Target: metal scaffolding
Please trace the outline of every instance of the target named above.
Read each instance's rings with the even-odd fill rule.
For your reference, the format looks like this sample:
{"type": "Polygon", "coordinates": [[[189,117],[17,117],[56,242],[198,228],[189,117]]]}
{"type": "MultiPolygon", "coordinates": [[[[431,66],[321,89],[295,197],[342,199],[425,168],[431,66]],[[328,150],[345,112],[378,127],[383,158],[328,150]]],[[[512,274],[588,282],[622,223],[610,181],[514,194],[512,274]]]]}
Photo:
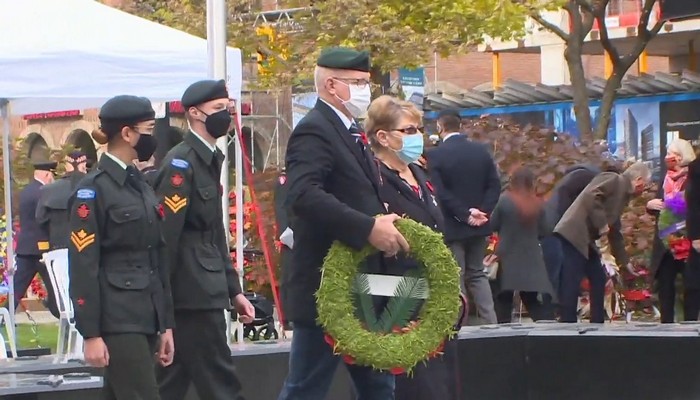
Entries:
{"type": "MultiPolygon", "coordinates": [[[[275,166],[280,167],[280,124],[287,127],[291,133],[292,128],[290,124],[280,116],[279,103],[279,99],[281,94],[278,90],[275,94],[275,115],[255,115],[255,103],[254,98],[251,104],[251,114],[242,116],[243,121],[251,130],[251,164],[255,170],[255,132],[256,134],[255,125],[256,121],[261,121],[274,119],[275,125],[266,150],[263,161],[263,172],[272,165],[271,162],[272,150],[275,150],[275,166]]],[[[269,94],[271,92],[265,92],[269,94]]]]}

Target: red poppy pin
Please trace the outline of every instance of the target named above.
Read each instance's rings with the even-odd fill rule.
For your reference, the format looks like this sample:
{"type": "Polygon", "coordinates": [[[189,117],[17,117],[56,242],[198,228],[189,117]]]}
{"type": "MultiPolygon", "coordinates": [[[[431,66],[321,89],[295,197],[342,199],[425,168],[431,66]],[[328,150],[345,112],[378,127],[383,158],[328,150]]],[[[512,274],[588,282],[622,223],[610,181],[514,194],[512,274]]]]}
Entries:
{"type": "Polygon", "coordinates": [[[432,193],[434,193],[434,188],[430,181],[426,181],[425,186],[426,184],[427,189],[432,193]]]}
{"type": "Polygon", "coordinates": [[[182,184],[184,180],[183,176],[179,173],[175,173],[170,177],[171,185],[174,187],[180,187],[182,184]]]}
{"type": "Polygon", "coordinates": [[[78,215],[80,219],[87,219],[90,213],[90,209],[86,203],[83,203],[78,206],[77,211],[77,215],[78,215]]]}
{"type": "Polygon", "coordinates": [[[83,306],[85,303],[85,301],[82,297],[77,299],[77,303],[79,306],[83,306]]]}
{"type": "Polygon", "coordinates": [[[286,183],[287,179],[286,175],[281,175],[278,180],[280,185],[284,185],[286,183]]]}
{"type": "Polygon", "coordinates": [[[367,136],[365,132],[360,132],[360,139],[364,145],[368,145],[368,140],[367,136]]]}
{"type": "Polygon", "coordinates": [[[162,219],[165,217],[165,213],[164,208],[162,204],[158,204],[156,208],[157,208],[157,212],[160,218],[162,219]]]}

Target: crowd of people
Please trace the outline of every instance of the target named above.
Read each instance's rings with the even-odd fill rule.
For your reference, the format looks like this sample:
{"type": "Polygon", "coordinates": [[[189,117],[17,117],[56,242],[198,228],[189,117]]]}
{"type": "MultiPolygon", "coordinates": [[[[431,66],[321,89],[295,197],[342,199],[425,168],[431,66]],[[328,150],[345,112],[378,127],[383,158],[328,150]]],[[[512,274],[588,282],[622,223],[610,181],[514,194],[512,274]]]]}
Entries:
{"type": "MultiPolygon", "coordinates": [[[[295,128],[287,146],[283,207],[285,226],[282,300],[288,323],[294,331],[289,358],[289,371],[278,400],[324,400],[341,359],[325,341],[323,327],[319,325],[315,294],[321,282],[324,258],[336,240],[358,251],[369,244],[380,252],[365,260],[362,272],[399,275],[422,268],[410,255],[410,245],[393,224],[400,218],[412,218],[443,236],[461,271],[461,292],[472,296],[480,322],[490,324],[510,322],[516,291],[533,320],[578,321],[577,308],[582,278],[590,280],[591,322],[604,323],[604,290],[606,278],[597,241],[606,236],[618,265],[629,265],[619,218],[631,200],[649,187],[653,175],[647,163],[633,162],[623,170],[586,165],[572,166],[544,199],[536,190],[537,178],[525,164],[509,172],[505,188],[489,149],[465,135],[458,111],[442,111],[437,118],[438,144],[427,150],[421,111],[413,104],[385,94],[371,101],[369,54],[348,48],[329,48],[319,55],[314,77],[319,100],[295,128]],[[495,252],[499,265],[495,286],[491,285],[483,266],[488,238],[494,231],[500,238],[495,252]]],[[[236,270],[232,268],[222,215],[220,176],[224,156],[214,143],[231,129],[229,98],[224,81],[200,81],[189,87],[181,97],[190,132],[166,155],[159,169],[153,167],[155,114],[148,100],[137,96],[118,96],[105,103],[100,112],[101,127],[92,137],[108,147],[94,170],[86,174],[84,154],[74,153],[65,162],[71,169],[66,179],[50,184],[53,165],[36,165],[35,184],[27,189],[27,196],[44,199],[23,206],[19,217],[49,226],[27,241],[31,251],[18,248],[18,276],[47,271],[38,260],[42,251],[67,247],[70,261],[70,296],[74,305],[77,328],[85,340],[85,360],[93,366],[105,367],[105,399],[182,399],[191,383],[202,399],[239,399],[241,391],[227,344],[223,310],[233,307],[243,322],[253,320],[256,311],[242,293],[236,270]]],[[[456,340],[447,340],[442,356],[418,365],[411,375],[395,375],[360,365],[346,364],[359,400],[457,399],[460,392],[456,340]]],[[[700,173],[691,144],[678,140],[670,145],[659,197],[646,205],[650,213],[662,213],[669,199],[685,192],[688,199],[687,218],[682,228],[695,249],[700,248],[700,211],[692,200],[700,197],[700,173]]],[[[663,322],[674,322],[675,275],[684,272],[685,320],[697,319],[700,308],[700,279],[696,252],[681,261],[658,233],[652,266],[658,279],[663,322]]],[[[29,281],[21,279],[15,293],[23,294],[29,281]]],[[[467,321],[455,321],[455,331],[467,321]]]]}

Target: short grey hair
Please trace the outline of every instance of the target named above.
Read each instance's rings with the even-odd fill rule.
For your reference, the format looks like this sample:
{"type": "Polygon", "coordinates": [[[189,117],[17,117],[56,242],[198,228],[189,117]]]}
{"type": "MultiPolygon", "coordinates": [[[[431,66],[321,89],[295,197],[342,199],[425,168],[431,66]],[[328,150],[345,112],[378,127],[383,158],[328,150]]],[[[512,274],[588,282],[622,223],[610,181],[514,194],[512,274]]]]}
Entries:
{"type": "Polygon", "coordinates": [[[652,174],[651,170],[646,162],[641,161],[637,161],[632,164],[623,172],[623,176],[627,177],[631,181],[633,181],[640,178],[646,181],[650,181],[652,174]]]}
{"type": "Polygon", "coordinates": [[[696,157],[694,149],[692,145],[689,141],[682,139],[675,139],[668,145],[667,149],[667,153],[673,152],[679,154],[681,157],[680,165],[684,166],[688,165],[690,162],[694,161],[696,157]]]}
{"type": "Polygon", "coordinates": [[[332,71],[331,69],[319,66],[316,66],[314,72],[314,80],[316,91],[320,93],[325,89],[325,81],[328,77],[332,75],[332,71]]]}

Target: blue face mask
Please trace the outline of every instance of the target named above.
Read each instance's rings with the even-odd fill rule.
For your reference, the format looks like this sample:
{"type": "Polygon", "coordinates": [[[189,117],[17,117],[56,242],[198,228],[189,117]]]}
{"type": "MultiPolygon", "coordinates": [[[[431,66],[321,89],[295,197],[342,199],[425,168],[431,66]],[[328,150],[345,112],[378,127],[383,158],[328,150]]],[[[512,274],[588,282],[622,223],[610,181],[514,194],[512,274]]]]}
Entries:
{"type": "Polygon", "coordinates": [[[414,134],[402,136],[402,148],[399,150],[395,150],[400,159],[408,164],[412,163],[418,160],[422,154],[424,148],[423,135],[419,133],[414,134]]]}

